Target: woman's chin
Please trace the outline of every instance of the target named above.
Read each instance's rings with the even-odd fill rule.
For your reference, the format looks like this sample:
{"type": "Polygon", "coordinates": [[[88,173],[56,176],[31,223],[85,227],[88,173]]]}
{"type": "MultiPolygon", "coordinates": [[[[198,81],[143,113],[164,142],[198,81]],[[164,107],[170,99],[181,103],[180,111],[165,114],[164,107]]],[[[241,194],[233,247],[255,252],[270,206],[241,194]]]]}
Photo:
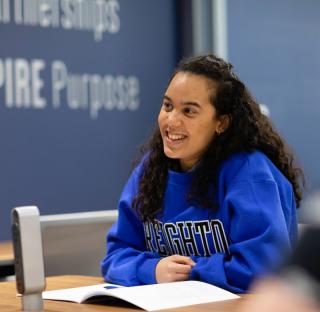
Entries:
{"type": "Polygon", "coordinates": [[[179,159],[180,157],[178,153],[174,151],[173,151],[170,149],[165,148],[164,150],[164,154],[169,158],[174,159],[179,159]]]}

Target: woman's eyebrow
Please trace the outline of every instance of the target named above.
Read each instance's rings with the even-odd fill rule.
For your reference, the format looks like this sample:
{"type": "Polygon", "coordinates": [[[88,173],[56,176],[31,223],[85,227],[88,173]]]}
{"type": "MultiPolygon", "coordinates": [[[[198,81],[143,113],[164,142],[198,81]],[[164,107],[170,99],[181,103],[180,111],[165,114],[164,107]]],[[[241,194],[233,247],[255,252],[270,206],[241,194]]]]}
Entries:
{"type": "Polygon", "coordinates": [[[164,94],[163,98],[171,102],[172,102],[172,100],[169,96],[165,95],[164,94]]]}
{"type": "Polygon", "coordinates": [[[199,108],[201,108],[201,105],[199,103],[192,101],[186,101],[182,102],[183,105],[187,105],[192,106],[199,108]]]}
{"type": "MultiPolygon", "coordinates": [[[[194,106],[198,108],[201,108],[201,105],[198,103],[194,101],[182,101],[182,103],[180,104],[185,105],[189,105],[194,106]]],[[[172,100],[169,96],[165,95],[164,96],[163,98],[171,102],[172,102],[172,100]]]]}

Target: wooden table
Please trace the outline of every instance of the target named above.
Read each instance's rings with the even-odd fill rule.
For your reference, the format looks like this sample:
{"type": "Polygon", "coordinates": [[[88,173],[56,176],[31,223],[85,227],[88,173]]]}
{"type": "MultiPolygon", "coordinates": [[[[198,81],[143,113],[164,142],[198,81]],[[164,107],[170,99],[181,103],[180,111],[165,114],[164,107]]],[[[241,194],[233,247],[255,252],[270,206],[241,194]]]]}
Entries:
{"type": "MultiPolygon", "coordinates": [[[[82,304],[59,301],[52,301],[44,300],[44,311],[53,312],[71,311],[83,312],[81,311],[92,312],[106,311],[113,312],[128,312],[143,311],[142,309],[129,307],[92,304],[82,304]]],[[[93,285],[103,283],[102,278],[96,277],[74,276],[57,276],[55,277],[50,277],[46,279],[47,285],[46,290],[60,289],[63,288],[83,286],[93,285]]],[[[21,311],[21,299],[16,296],[16,287],[15,282],[0,282],[0,312],[10,312],[21,311]]],[[[234,311],[242,299],[231,300],[206,304],[202,304],[166,310],[166,311],[185,312],[229,312],[234,311]]]]}
{"type": "Polygon", "coordinates": [[[13,248],[12,243],[11,241],[1,241],[0,244],[0,265],[2,265],[13,264],[14,260],[13,248]]]}
{"type": "Polygon", "coordinates": [[[0,279],[10,275],[14,275],[14,258],[12,242],[10,241],[1,241],[0,244],[0,279]]]}

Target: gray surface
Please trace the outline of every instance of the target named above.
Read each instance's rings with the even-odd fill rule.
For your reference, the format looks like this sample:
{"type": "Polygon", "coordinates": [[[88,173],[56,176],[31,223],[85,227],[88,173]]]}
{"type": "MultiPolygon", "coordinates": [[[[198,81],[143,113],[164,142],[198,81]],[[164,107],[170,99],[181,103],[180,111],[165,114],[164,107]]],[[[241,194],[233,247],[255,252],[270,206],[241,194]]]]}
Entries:
{"type": "Polygon", "coordinates": [[[100,263],[106,252],[106,245],[105,238],[107,233],[111,226],[117,219],[118,214],[117,210],[104,211],[77,213],[54,215],[44,216],[40,217],[41,223],[44,258],[46,276],[71,274],[75,274],[95,276],[100,276],[100,263]]]}

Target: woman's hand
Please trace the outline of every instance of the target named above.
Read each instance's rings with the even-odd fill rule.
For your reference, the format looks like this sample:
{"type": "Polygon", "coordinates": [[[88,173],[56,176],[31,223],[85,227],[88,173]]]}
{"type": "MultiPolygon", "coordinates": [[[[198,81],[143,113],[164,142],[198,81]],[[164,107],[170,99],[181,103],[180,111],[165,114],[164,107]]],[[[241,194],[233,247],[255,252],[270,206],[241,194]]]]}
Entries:
{"type": "Polygon", "coordinates": [[[156,277],[157,283],[162,283],[188,280],[190,272],[195,263],[190,257],[183,256],[177,255],[173,255],[164,258],[159,261],[156,267],[156,277]]]}

